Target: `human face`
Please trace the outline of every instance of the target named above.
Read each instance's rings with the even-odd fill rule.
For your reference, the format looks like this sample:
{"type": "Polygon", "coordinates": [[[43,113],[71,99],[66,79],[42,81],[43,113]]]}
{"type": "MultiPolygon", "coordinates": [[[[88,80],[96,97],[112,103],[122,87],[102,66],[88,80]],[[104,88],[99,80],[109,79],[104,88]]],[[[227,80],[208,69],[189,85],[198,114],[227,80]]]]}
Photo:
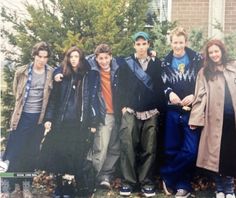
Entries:
{"type": "Polygon", "coordinates": [[[48,58],[48,52],[43,50],[41,51],[40,52],[39,50],[38,55],[35,55],[34,60],[34,67],[38,68],[36,69],[40,69],[42,68],[47,64],[48,58]]]}
{"type": "Polygon", "coordinates": [[[75,51],[71,52],[71,53],[69,57],[69,60],[73,70],[76,70],[79,64],[80,58],[79,52],[78,51],[75,51]]]}
{"type": "Polygon", "coordinates": [[[110,55],[107,53],[101,53],[97,55],[96,60],[101,68],[102,69],[105,71],[110,71],[110,64],[112,59],[112,55],[110,55]]]}
{"type": "Polygon", "coordinates": [[[136,40],[134,44],[134,48],[136,52],[138,58],[143,58],[147,57],[147,52],[150,45],[148,41],[143,39],[144,38],[140,38],[136,40]]]}
{"type": "Polygon", "coordinates": [[[184,36],[182,34],[181,36],[173,35],[171,43],[171,46],[175,57],[182,57],[185,53],[186,41],[184,36]]]}
{"type": "Polygon", "coordinates": [[[208,48],[208,53],[209,57],[213,62],[217,64],[221,64],[222,54],[221,50],[220,49],[217,45],[212,45],[212,46],[208,48]]]}

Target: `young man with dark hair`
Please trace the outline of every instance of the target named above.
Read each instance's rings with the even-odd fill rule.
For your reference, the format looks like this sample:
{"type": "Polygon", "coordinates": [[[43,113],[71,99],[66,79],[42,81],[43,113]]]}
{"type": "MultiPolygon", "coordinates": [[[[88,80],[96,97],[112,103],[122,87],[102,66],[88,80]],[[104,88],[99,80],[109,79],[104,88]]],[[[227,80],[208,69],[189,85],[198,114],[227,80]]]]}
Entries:
{"type": "Polygon", "coordinates": [[[158,124],[159,116],[165,106],[164,101],[164,90],[161,75],[161,62],[158,58],[153,58],[148,55],[148,49],[150,46],[150,36],[145,32],[138,32],[132,36],[134,44],[135,53],[129,57],[125,58],[124,64],[120,70],[120,96],[122,112],[122,116],[120,132],[121,148],[121,154],[120,158],[121,164],[121,171],[123,176],[122,185],[120,191],[120,195],[129,196],[137,187],[141,187],[141,190],[146,197],[150,197],[155,196],[155,189],[153,181],[153,168],[156,157],[157,137],[157,133],[159,129],[158,124]]]}
{"type": "Polygon", "coordinates": [[[13,93],[15,97],[15,107],[12,114],[10,126],[11,128],[10,134],[6,150],[2,159],[9,162],[8,172],[32,172],[36,167],[36,163],[39,152],[42,135],[38,129],[43,120],[48,100],[52,87],[52,80],[53,68],[46,64],[51,53],[48,44],[45,42],[39,42],[33,47],[32,52],[33,61],[27,65],[17,68],[15,74],[13,84],[13,93]]]}

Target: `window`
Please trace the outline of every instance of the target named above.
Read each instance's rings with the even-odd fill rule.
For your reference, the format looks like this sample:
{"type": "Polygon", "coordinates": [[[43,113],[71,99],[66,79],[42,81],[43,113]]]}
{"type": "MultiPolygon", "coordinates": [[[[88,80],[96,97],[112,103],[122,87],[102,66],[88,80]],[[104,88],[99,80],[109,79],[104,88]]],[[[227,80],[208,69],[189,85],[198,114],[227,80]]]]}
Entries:
{"type": "Polygon", "coordinates": [[[150,16],[148,17],[153,16],[157,18],[157,20],[162,21],[169,20],[170,22],[171,10],[171,6],[172,0],[150,0],[149,3],[148,8],[149,6],[148,14],[150,16]]]}

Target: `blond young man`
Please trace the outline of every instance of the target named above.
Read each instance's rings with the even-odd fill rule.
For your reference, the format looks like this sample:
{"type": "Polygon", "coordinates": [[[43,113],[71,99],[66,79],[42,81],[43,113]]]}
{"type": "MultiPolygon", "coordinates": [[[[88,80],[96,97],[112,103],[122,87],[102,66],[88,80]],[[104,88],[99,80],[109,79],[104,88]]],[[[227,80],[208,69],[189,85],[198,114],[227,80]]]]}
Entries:
{"type": "Polygon", "coordinates": [[[164,138],[164,153],[165,161],[160,171],[163,182],[163,186],[166,194],[176,193],[175,197],[178,198],[189,197],[191,190],[191,185],[190,185],[192,173],[195,166],[200,132],[199,130],[193,130],[188,126],[188,122],[192,103],[194,99],[194,93],[196,77],[202,62],[202,57],[196,52],[187,47],[187,32],[181,27],[176,27],[171,33],[170,37],[172,50],[165,58],[162,64],[162,78],[165,85],[165,93],[168,104],[166,118],[164,138]]]}

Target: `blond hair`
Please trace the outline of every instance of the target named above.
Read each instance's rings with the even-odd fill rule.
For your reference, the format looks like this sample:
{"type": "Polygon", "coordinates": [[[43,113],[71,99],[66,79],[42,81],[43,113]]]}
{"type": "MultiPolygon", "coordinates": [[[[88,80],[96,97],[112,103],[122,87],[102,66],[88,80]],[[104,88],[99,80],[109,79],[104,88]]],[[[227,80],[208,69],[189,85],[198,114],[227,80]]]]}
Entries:
{"type": "Polygon", "coordinates": [[[170,33],[170,40],[171,42],[174,35],[179,36],[184,36],[186,42],[188,40],[188,36],[186,30],[182,27],[179,26],[179,27],[174,28],[170,33]]]}

